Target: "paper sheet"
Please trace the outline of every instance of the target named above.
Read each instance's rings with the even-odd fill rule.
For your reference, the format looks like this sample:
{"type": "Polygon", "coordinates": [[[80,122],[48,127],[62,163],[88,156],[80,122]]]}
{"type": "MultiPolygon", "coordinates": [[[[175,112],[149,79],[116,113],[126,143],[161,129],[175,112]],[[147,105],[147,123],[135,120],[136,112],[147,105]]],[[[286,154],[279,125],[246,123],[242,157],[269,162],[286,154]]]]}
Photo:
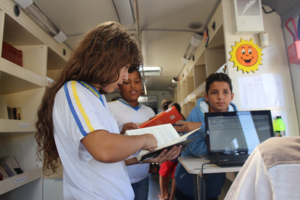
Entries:
{"type": "Polygon", "coordinates": [[[281,75],[265,74],[260,76],[242,77],[238,78],[240,94],[241,108],[245,110],[254,109],[264,109],[268,108],[281,107],[285,106],[284,96],[282,84],[282,80],[281,75]]]}

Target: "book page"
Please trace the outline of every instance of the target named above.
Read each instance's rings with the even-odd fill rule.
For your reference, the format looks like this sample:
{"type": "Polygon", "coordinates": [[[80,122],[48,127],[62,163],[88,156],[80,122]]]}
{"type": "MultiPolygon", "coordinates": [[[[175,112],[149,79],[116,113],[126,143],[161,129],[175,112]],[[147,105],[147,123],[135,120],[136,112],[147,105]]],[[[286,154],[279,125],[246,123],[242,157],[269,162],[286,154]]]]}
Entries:
{"type": "Polygon", "coordinates": [[[165,144],[160,147],[159,147],[155,150],[159,149],[175,144],[186,140],[188,136],[189,136],[193,133],[199,130],[200,128],[200,127],[196,129],[195,129],[192,131],[176,139],[165,144]]]}
{"type": "Polygon", "coordinates": [[[190,143],[198,137],[200,137],[201,136],[194,137],[188,140],[187,141],[187,137],[194,133],[196,131],[200,129],[200,126],[199,128],[192,131],[179,138],[176,139],[160,147],[155,149],[155,151],[151,152],[144,150],[143,149],[137,157],[138,160],[145,159],[150,159],[154,157],[159,155],[164,149],[170,149],[174,146],[183,145],[183,147],[187,147],[190,143]],[[144,158],[142,157],[146,156],[148,157],[144,158]],[[148,154],[150,156],[147,156],[148,154]]]}
{"type": "Polygon", "coordinates": [[[158,144],[158,148],[159,147],[167,143],[180,137],[178,133],[175,129],[171,124],[163,124],[165,125],[160,125],[144,128],[137,129],[131,130],[127,130],[125,134],[126,135],[140,135],[144,134],[149,133],[153,134],[157,140],[158,144]]]}

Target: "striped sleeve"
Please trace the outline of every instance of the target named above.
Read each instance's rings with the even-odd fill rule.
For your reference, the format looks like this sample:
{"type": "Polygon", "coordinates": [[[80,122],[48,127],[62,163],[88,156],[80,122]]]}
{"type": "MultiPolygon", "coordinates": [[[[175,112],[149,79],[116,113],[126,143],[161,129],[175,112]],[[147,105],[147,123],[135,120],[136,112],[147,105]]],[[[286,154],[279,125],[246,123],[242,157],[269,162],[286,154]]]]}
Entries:
{"type": "Polygon", "coordinates": [[[64,89],[68,104],[71,112],[82,135],[85,136],[89,133],[95,131],[93,130],[101,129],[105,129],[105,127],[101,124],[101,120],[97,117],[96,108],[94,108],[90,98],[90,92],[84,88],[78,83],[75,81],[70,81],[66,83],[65,82],[64,89]]]}

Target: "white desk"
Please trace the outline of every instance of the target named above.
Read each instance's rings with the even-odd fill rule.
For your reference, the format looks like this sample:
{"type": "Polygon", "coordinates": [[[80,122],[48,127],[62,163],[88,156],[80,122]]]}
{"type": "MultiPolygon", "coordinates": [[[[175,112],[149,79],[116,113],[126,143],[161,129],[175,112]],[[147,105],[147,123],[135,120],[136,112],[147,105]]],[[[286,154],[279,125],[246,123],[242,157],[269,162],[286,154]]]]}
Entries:
{"type": "MultiPolygon", "coordinates": [[[[193,174],[200,174],[202,165],[204,163],[209,163],[210,161],[203,158],[189,157],[179,157],[178,159],[179,161],[184,167],[187,171],[188,173],[193,174]]],[[[207,164],[209,165],[205,165],[203,169],[203,174],[219,173],[234,172],[238,172],[241,168],[241,166],[227,167],[220,167],[214,164],[207,164]]]]}
{"type": "MultiPolygon", "coordinates": [[[[210,161],[204,158],[188,157],[179,157],[178,160],[187,171],[188,173],[193,174],[196,176],[197,188],[195,191],[195,195],[196,195],[198,200],[205,199],[205,192],[203,192],[204,190],[202,185],[200,189],[200,184],[197,176],[199,175],[202,176],[201,172],[201,168],[203,163],[209,163],[210,161]]],[[[220,173],[235,172],[239,172],[242,167],[243,166],[225,167],[220,167],[214,164],[208,164],[203,166],[203,174],[220,173]]]]}

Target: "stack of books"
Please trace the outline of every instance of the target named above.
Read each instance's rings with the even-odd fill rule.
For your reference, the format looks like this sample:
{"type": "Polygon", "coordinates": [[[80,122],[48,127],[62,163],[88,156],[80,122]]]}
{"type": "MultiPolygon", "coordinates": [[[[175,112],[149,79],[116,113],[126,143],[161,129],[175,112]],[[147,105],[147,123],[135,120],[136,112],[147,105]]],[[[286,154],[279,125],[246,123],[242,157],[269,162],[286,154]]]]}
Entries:
{"type": "Polygon", "coordinates": [[[3,40],[2,53],[2,57],[22,67],[23,67],[22,51],[15,48],[11,45],[4,41],[3,40]]]}
{"type": "Polygon", "coordinates": [[[8,117],[9,119],[22,120],[22,116],[21,107],[14,108],[8,107],[7,106],[8,117]]]}
{"type": "Polygon", "coordinates": [[[17,175],[23,173],[22,169],[20,168],[18,164],[12,156],[6,156],[8,157],[4,157],[0,158],[0,181],[17,175]]]}

